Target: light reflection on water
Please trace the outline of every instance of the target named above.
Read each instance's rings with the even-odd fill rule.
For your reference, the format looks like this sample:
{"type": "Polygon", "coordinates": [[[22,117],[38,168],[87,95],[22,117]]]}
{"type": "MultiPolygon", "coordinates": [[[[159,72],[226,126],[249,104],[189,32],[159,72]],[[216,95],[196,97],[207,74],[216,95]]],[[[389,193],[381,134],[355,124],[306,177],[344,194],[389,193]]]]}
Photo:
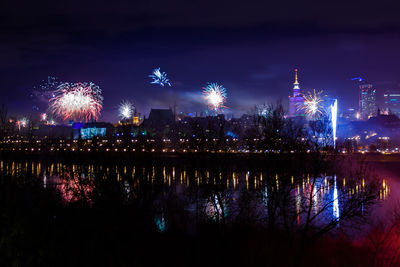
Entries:
{"type": "Polygon", "coordinates": [[[334,177],[334,190],[333,197],[334,201],[333,208],[333,217],[336,219],[340,218],[339,217],[339,202],[338,195],[336,174],[334,177]]]}
{"type": "MultiPolygon", "coordinates": [[[[214,221],[229,220],[235,216],[243,216],[243,210],[247,214],[250,209],[261,214],[260,219],[266,214],[270,215],[270,210],[279,195],[288,195],[287,208],[294,214],[295,224],[300,225],[304,220],[307,208],[312,206],[311,212],[315,215],[324,214],[316,220],[339,220],[344,202],[348,199],[365,192],[367,184],[364,178],[355,181],[334,175],[320,175],[314,179],[308,173],[298,177],[291,175],[287,181],[278,173],[271,175],[262,171],[248,170],[236,171],[232,170],[224,171],[212,169],[198,169],[176,166],[96,165],[90,164],[86,165],[66,164],[60,162],[44,163],[33,161],[18,162],[14,161],[9,162],[1,160],[0,165],[0,173],[11,176],[32,176],[42,180],[44,188],[56,188],[66,202],[75,202],[83,199],[91,203],[91,197],[96,188],[95,179],[116,179],[121,185],[127,201],[141,197],[138,193],[142,187],[152,190],[157,186],[162,188],[163,195],[175,195],[192,215],[202,213],[209,219],[214,221]],[[244,192],[249,194],[246,199],[244,192]]],[[[165,208],[159,208],[155,207],[154,220],[156,226],[161,232],[168,228],[168,217],[165,213],[165,208]]],[[[389,179],[383,178],[379,185],[378,196],[379,200],[387,200],[390,196],[391,189],[389,179]]]]}

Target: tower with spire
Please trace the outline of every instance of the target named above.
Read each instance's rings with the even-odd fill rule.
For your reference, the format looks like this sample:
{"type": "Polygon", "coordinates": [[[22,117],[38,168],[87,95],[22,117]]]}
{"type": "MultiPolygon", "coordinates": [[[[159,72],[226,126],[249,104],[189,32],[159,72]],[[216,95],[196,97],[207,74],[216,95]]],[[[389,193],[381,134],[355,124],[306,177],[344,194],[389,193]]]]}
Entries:
{"type": "Polygon", "coordinates": [[[295,72],[295,80],[293,84],[294,85],[293,90],[293,95],[289,97],[289,117],[293,117],[304,116],[304,112],[300,109],[301,105],[304,104],[304,99],[301,95],[299,83],[298,78],[298,70],[296,67],[295,72]]]}
{"type": "Polygon", "coordinates": [[[295,72],[295,80],[293,84],[294,84],[293,91],[293,96],[296,97],[300,95],[300,89],[298,79],[298,70],[296,67],[295,72]]]}

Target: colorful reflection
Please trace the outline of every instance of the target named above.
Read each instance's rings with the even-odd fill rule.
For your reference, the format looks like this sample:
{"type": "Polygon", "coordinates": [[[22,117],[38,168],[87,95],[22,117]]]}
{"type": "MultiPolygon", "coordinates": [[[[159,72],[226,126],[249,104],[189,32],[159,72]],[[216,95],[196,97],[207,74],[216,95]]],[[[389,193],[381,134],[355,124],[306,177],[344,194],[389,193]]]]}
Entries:
{"type": "MultiPolygon", "coordinates": [[[[352,200],[367,193],[366,189],[371,182],[364,177],[359,179],[340,177],[336,175],[320,175],[314,178],[311,174],[296,175],[281,173],[270,173],[258,170],[233,170],[227,171],[223,168],[215,169],[208,168],[198,169],[189,168],[184,166],[158,165],[147,166],[137,165],[89,165],[67,164],[63,162],[15,161],[2,161],[0,163],[0,173],[16,177],[27,175],[38,177],[46,189],[55,188],[66,202],[73,202],[82,201],[91,205],[93,196],[99,193],[95,185],[101,181],[114,180],[120,187],[120,191],[127,203],[146,197],[158,191],[161,197],[166,195],[175,198],[191,214],[202,215],[217,222],[250,213],[265,217],[272,216],[280,211],[273,211],[272,207],[285,196],[287,213],[293,214],[293,220],[297,225],[301,225],[311,218],[317,217],[316,221],[336,221],[340,219],[341,213],[352,200]]],[[[377,194],[378,199],[384,201],[389,199],[391,190],[388,179],[375,180],[379,182],[377,194]]],[[[157,228],[161,231],[165,231],[166,225],[165,212],[154,218],[157,228]]],[[[154,200],[163,203],[163,198],[155,195],[154,200]]],[[[364,209],[364,205],[359,209],[364,209]]]]}

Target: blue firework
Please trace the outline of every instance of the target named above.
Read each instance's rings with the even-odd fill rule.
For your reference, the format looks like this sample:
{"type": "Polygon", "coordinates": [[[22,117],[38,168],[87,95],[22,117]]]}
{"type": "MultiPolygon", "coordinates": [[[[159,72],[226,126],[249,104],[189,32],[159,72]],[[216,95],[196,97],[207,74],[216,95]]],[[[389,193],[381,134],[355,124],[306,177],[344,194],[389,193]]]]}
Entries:
{"type": "Polygon", "coordinates": [[[165,72],[161,72],[160,69],[161,68],[158,68],[154,69],[151,75],[148,76],[151,78],[152,78],[151,84],[159,84],[160,86],[164,86],[166,85],[171,86],[171,85],[168,78],[167,79],[167,75],[165,72]]]}

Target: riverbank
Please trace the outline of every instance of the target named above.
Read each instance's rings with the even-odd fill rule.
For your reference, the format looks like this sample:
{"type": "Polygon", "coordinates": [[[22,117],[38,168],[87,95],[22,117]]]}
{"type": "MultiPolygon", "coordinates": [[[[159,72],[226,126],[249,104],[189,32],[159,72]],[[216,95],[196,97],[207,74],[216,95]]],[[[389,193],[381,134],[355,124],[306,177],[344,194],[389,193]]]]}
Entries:
{"type": "Polygon", "coordinates": [[[312,165],[314,161],[336,162],[336,165],[344,164],[344,166],[349,164],[362,163],[366,164],[371,163],[378,163],[381,165],[400,162],[400,153],[387,154],[377,153],[348,153],[344,154],[340,153],[335,154],[321,153],[196,153],[188,152],[184,153],[180,152],[143,152],[121,151],[50,151],[46,152],[36,151],[0,151],[0,159],[9,160],[21,160],[44,161],[50,162],[61,161],[80,164],[83,163],[88,164],[99,163],[103,164],[124,163],[157,164],[202,165],[227,164],[242,167],[258,168],[267,165],[285,162],[298,162],[299,165],[312,165]]]}

